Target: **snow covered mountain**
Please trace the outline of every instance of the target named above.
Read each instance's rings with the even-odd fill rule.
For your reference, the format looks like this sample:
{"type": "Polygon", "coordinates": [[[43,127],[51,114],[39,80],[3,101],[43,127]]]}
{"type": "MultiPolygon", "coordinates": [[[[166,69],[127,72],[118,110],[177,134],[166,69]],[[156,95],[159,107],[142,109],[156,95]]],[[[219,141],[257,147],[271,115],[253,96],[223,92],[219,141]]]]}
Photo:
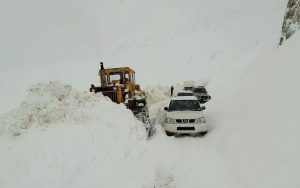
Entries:
{"type": "Polygon", "coordinates": [[[298,115],[300,104],[298,82],[300,34],[297,33],[277,49],[277,44],[285,8],[285,2],[270,0],[261,1],[257,0],[242,1],[236,0],[224,0],[212,1],[196,0],[185,2],[177,0],[160,2],[148,1],[92,1],[79,2],[59,1],[39,2],[30,0],[16,5],[14,1],[6,2],[0,11],[3,28],[1,36],[0,79],[1,98],[0,117],[0,187],[10,188],[23,187],[155,187],[187,187],[274,188],[285,187],[296,188],[300,187],[298,176],[300,170],[299,127],[300,120],[298,115]],[[127,65],[137,69],[137,78],[143,86],[147,84],[155,86],[146,87],[151,103],[152,116],[157,116],[155,135],[147,142],[144,128],[123,105],[114,104],[101,95],[85,92],[91,82],[98,83],[97,71],[98,66],[95,60],[101,59],[109,66],[127,65]],[[171,83],[178,91],[183,80],[193,80],[206,83],[212,98],[206,105],[206,114],[210,132],[204,137],[167,137],[162,130],[159,118],[163,108],[168,102],[168,88],[171,83]]]}

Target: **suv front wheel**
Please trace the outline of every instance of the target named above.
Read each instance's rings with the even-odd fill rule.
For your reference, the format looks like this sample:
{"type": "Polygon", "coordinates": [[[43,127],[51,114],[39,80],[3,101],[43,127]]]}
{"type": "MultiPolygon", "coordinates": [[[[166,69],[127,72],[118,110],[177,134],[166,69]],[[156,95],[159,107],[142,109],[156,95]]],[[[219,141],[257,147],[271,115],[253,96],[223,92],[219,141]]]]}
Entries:
{"type": "Polygon", "coordinates": [[[169,136],[175,136],[175,133],[170,132],[166,131],[166,135],[169,136]]]}
{"type": "Polygon", "coordinates": [[[208,131],[206,131],[198,133],[199,136],[205,136],[206,135],[208,131]]]}

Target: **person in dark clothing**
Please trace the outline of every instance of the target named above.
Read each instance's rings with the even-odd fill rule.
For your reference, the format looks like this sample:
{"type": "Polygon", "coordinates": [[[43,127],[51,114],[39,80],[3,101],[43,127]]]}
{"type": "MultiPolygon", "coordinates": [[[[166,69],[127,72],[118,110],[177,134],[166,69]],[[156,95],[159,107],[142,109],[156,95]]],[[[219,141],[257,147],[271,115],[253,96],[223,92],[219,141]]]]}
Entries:
{"type": "Polygon", "coordinates": [[[173,95],[174,87],[172,85],[171,88],[171,98],[173,95]]]}
{"type": "Polygon", "coordinates": [[[105,69],[104,68],[103,62],[100,62],[101,70],[105,69]]]}

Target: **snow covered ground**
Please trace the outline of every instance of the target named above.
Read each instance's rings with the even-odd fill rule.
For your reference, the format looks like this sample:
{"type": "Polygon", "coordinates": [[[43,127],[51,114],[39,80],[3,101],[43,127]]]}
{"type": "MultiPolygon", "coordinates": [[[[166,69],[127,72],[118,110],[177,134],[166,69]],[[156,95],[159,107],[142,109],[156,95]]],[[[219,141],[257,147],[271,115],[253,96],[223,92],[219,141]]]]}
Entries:
{"type": "Polygon", "coordinates": [[[299,159],[300,151],[297,145],[299,141],[299,116],[295,114],[299,111],[300,102],[298,98],[300,90],[295,86],[299,80],[297,59],[299,59],[298,51],[300,42],[300,38],[299,33],[284,45],[282,48],[272,50],[267,53],[260,56],[255,61],[244,74],[223,96],[212,101],[210,108],[210,114],[214,114],[210,117],[211,122],[217,126],[212,134],[219,134],[220,138],[220,154],[227,163],[233,167],[235,173],[246,187],[299,187],[299,181],[295,175],[299,172],[299,159]],[[227,134],[223,133],[228,130],[227,134]]]}
{"type": "Polygon", "coordinates": [[[299,124],[300,90],[297,86],[299,82],[299,61],[300,33],[295,35],[279,48],[276,49],[286,2],[270,0],[260,1],[256,0],[244,1],[233,0],[208,2],[203,0],[186,2],[178,1],[151,2],[141,1],[92,1],[68,3],[68,1],[52,1],[40,3],[31,0],[15,5],[14,1],[7,2],[5,6],[1,6],[0,17],[3,24],[0,63],[1,61],[0,89],[2,93],[0,111],[0,187],[6,188],[27,187],[171,187],[186,187],[275,188],[283,187],[296,188],[300,187],[298,176],[300,169],[299,124]],[[91,82],[98,83],[95,59],[100,57],[108,64],[114,66],[124,65],[134,67],[137,72],[137,78],[146,89],[149,100],[151,117],[160,117],[163,107],[168,104],[169,86],[174,84],[176,91],[180,90],[182,81],[187,80],[195,80],[206,84],[213,99],[206,104],[206,115],[211,131],[204,137],[167,137],[160,126],[161,120],[156,118],[156,135],[147,141],[144,127],[124,106],[112,103],[105,97],[86,92],[91,82]]]}
{"type": "MultiPolygon", "coordinates": [[[[144,128],[123,105],[115,105],[101,95],[74,91],[70,86],[55,82],[47,84],[41,84],[31,87],[28,96],[19,108],[4,116],[9,124],[19,126],[22,131],[20,135],[11,137],[7,132],[1,135],[0,142],[0,154],[1,158],[0,181],[1,187],[97,187],[197,187],[201,185],[208,187],[299,187],[298,175],[300,167],[299,132],[299,102],[298,98],[300,90],[295,85],[298,80],[298,72],[299,68],[297,51],[300,43],[300,35],[296,34],[280,48],[271,50],[257,59],[232,87],[208,103],[207,117],[211,128],[210,133],[204,137],[167,137],[157,123],[157,134],[147,142],[144,128]],[[30,127],[26,118],[32,119],[30,127]],[[35,110],[43,109],[39,114],[35,110]],[[27,126],[22,126],[25,121],[27,126]]],[[[151,106],[157,109],[167,103],[162,101],[151,106]]]]}
{"type": "Polygon", "coordinates": [[[30,187],[94,187],[99,186],[108,187],[175,187],[196,186],[200,182],[218,187],[222,185],[232,186],[234,182],[230,174],[223,177],[227,170],[213,150],[208,149],[211,141],[200,138],[182,138],[176,139],[167,137],[158,124],[156,134],[150,141],[146,142],[146,132],[144,126],[134,118],[132,113],[122,105],[117,105],[100,95],[85,92],[81,93],[73,90],[71,86],[56,82],[45,84],[38,84],[29,88],[28,95],[19,107],[3,116],[1,124],[0,152],[1,160],[0,180],[1,187],[17,187],[21,186],[30,187]],[[195,170],[200,166],[208,169],[191,176],[185,176],[188,169],[195,170]],[[217,183],[212,181],[215,175],[222,177],[217,183]],[[210,165],[218,169],[217,173],[213,169],[209,170],[210,165]],[[195,164],[193,160],[198,161],[199,157],[204,158],[195,164]],[[203,151],[197,151],[202,147],[203,151]],[[204,156],[210,156],[207,160],[204,156]],[[200,174],[203,178],[199,179],[200,174]]]}

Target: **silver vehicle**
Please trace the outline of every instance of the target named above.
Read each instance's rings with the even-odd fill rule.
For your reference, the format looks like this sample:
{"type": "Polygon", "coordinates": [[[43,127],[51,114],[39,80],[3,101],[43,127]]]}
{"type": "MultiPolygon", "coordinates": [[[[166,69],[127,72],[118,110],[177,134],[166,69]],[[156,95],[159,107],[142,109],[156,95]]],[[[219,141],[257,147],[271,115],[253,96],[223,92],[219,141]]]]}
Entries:
{"type": "Polygon", "coordinates": [[[205,103],[211,99],[211,97],[207,92],[204,86],[197,86],[199,87],[195,87],[192,89],[193,93],[194,96],[198,98],[197,99],[201,102],[199,103],[205,103]]]}
{"type": "Polygon", "coordinates": [[[205,105],[201,107],[199,102],[196,97],[192,96],[185,96],[183,97],[173,97],[170,102],[169,107],[165,107],[164,109],[166,112],[166,119],[164,124],[164,128],[167,135],[170,136],[181,134],[200,135],[204,135],[208,132],[208,127],[206,123],[206,120],[203,114],[203,110],[205,109],[205,105]]]}

